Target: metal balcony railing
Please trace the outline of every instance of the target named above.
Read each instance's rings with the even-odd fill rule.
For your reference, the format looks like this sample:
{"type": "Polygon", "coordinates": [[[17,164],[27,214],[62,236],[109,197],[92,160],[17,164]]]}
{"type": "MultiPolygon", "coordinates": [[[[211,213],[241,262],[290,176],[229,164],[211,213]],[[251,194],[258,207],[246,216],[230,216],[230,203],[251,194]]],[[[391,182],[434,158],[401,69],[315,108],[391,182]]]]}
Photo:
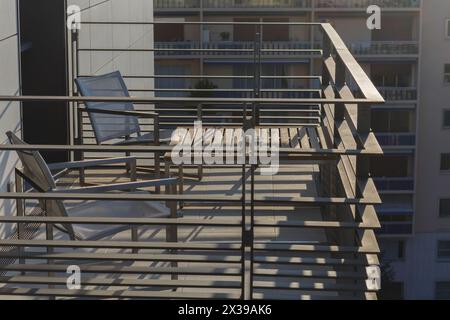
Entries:
{"type": "Polygon", "coordinates": [[[358,55],[414,55],[418,55],[419,51],[419,46],[417,41],[369,41],[365,42],[350,43],[349,48],[353,54],[358,55]]]}
{"type": "Polygon", "coordinates": [[[414,189],[414,178],[408,177],[395,177],[383,178],[375,177],[374,180],[377,187],[380,191],[413,191],[414,189]]]}
{"type": "MultiPolygon", "coordinates": [[[[311,8],[311,0],[203,0],[203,8],[208,9],[227,9],[250,8],[311,8]]],[[[155,0],[154,5],[156,9],[197,8],[198,9],[201,7],[200,0],[155,0]]]]}
{"type": "MultiPolygon", "coordinates": [[[[365,9],[371,5],[377,5],[384,8],[420,8],[420,0],[203,0],[203,8],[208,9],[243,9],[247,8],[260,9],[268,8],[277,9],[290,8],[297,9],[301,8],[308,9],[312,9],[312,2],[316,8],[321,9],[358,8],[365,9]]],[[[154,5],[156,10],[161,9],[201,9],[201,0],[155,0],[154,5]]]]}
{"type": "Polygon", "coordinates": [[[420,0],[316,0],[315,4],[317,8],[331,8],[335,9],[342,8],[361,8],[365,9],[371,5],[377,5],[383,8],[420,8],[420,0]]]}
{"type": "Polygon", "coordinates": [[[311,8],[311,0],[204,0],[204,8],[235,8],[237,9],[242,8],[298,8],[311,8]]]}
{"type": "MultiPolygon", "coordinates": [[[[202,55],[206,57],[215,56],[252,56],[254,53],[254,49],[255,43],[246,41],[212,41],[201,43],[197,41],[174,41],[170,42],[155,42],[155,48],[160,49],[165,49],[167,50],[157,52],[155,56],[187,55],[194,56],[198,56],[202,55]],[[168,49],[176,49],[172,51],[168,49]],[[199,49],[206,49],[203,51],[199,49]]],[[[262,55],[267,56],[286,56],[305,55],[318,54],[321,46],[318,44],[313,45],[308,41],[282,41],[278,42],[272,41],[263,41],[261,45],[262,55]],[[306,50],[315,50],[316,51],[310,52],[306,50]]]]}
{"type": "Polygon", "coordinates": [[[202,0],[154,0],[154,8],[157,9],[177,9],[181,8],[186,9],[194,8],[196,9],[200,8],[200,1],[202,0]]]}
{"type": "Polygon", "coordinates": [[[378,89],[382,96],[388,101],[412,101],[417,100],[417,88],[413,87],[378,87],[378,89]]]}
{"type": "MultiPolygon", "coordinates": [[[[114,155],[134,155],[139,162],[136,168],[143,177],[161,177],[160,163],[165,164],[164,176],[178,181],[191,180],[189,188],[174,189],[165,184],[141,194],[98,192],[95,186],[83,193],[38,190],[34,185],[18,184],[14,192],[0,193],[0,199],[16,201],[19,208],[28,208],[23,202],[39,204],[43,210],[32,214],[24,210],[0,219],[0,223],[14,227],[14,237],[0,239],[0,269],[5,286],[0,288],[0,295],[60,297],[198,299],[202,298],[233,299],[282,298],[288,299],[329,297],[330,292],[337,298],[373,299],[377,290],[368,280],[367,266],[378,266],[379,249],[374,230],[381,228],[374,208],[381,200],[368,170],[371,156],[382,156],[383,152],[370,128],[371,105],[382,104],[384,100],[331,25],[295,23],[301,27],[314,27],[322,34],[324,46],[318,50],[323,66],[322,75],[262,75],[261,68],[264,50],[260,44],[260,32],[255,33],[254,55],[248,60],[253,66],[253,74],[244,76],[183,74],[162,75],[123,73],[132,97],[77,96],[0,96],[0,101],[41,102],[52,101],[67,102],[72,115],[71,145],[0,145],[0,152],[41,150],[69,152],[73,160],[93,157],[97,160],[114,155]],[[204,185],[200,175],[193,178],[181,171],[175,172],[170,157],[174,144],[138,145],[96,144],[88,112],[82,105],[87,102],[109,103],[126,102],[134,104],[139,114],[156,113],[151,121],[140,121],[143,133],[163,129],[192,128],[194,120],[202,121],[208,132],[226,134],[219,146],[225,149],[229,145],[227,131],[232,133],[231,142],[247,138],[237,133],[252,129],[263,139],[263,132],[269,130],[268,140],[279,143],[280,168],[294,166],[277,185],[266,185],[278,179],[276,175],[267,180],[257,174],[257,165],[248,161],[247,144],[243,143],[245,163],[227,164],[200,164],[209,170],[204,185]],[[171,218],[106,218],[93,213],[82,217],[50,216],[48,202],[101,201],[143,201],[167,203],[171,209],[171,218]],[[251,97],[213,97],[214,92],[239,93],[227,88],[154,88],[145,83],[149,80],[203,79],[252,80],[251,97]],[[56,237],[60,225],[97,225],[130,226],[131,233],[117,238],[95,241],[77,241],[56,237]],[[261,84],[267,79],[300,80],[310,87],[289,90],[308,94],[300,98],[264,98],[264,90],[282,94],[283,88],[265,89],[261,84]],[[81,290],[67,290],[64,276],[67,266],[78,264],[84,276],[81,290]],[[296,175],[304,173],[300,164],[315,163],[311,185],[296,185],[296,175]],[[318,240],[306,242],[296,237],[305,228],[324,235],[318,240]],[[282,238],[261,238],[260,230],[276,230],[282,238]],[[174,94],[190,92],[190,96],[153,97],[148,95],[159,92],[174,94]],[[300,221],[284,212],[293,208],[300,221]],[[347,78],[356,86],[353,91],[347,86],[347,78]],[[317,212],[316,219],[309,218],[312,209],[317,212]],[[308,211],[308,219],[302,213],[305,206],[308,211]],[[172,214],[178,207],[181,214],[172,214]],[[314,285],[302,280],[314,280],[314,285]],[[277,218],[273,218],[275,205],[277,218]]],[[[96,55],[162,51],[175,49],[147,48],[111,48],[98,46],[84,47],[83,34],[71,34],[74,77],[91,75],[80,73],[92,59],[83,59],[83,54],[96,55]]],[[[104,182],[103,170],[132,171],[130,166],[98,167],[91,174],[104,182]]],[[[60,174],[73,174],[78,183],[90,178],[89,173],[69,170],[60,174]]],[[[127,22],[106,22],[84,21],[85,26],[103,25],[126,26],[127,22]]],[[[217,142],[215,133],[206,144],[217,142]]],[[[198,165],[185,164],[188,169],[196,169],[198,165]]],[[[153,25],[158,22],[143,22],[134,24],[153,25]]]]}
{"type": "Polygon", "coordinates": [[[376,133],[376,136],[381,146],[410,146],[412,147],[416,145],[416,134],[414,133],[376,133]]]}

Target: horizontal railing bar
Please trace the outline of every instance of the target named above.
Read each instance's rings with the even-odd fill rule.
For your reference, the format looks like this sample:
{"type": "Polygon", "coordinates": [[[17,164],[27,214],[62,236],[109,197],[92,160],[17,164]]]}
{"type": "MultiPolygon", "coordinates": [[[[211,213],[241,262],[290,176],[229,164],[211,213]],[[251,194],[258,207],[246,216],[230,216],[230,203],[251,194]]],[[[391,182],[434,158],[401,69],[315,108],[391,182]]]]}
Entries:
{"type": "Polygon", "coordinates": [[[255,256],[254,263],[258,265],[292,265],[314,265],[325,266],[331,265],[344,266],[365,266],[370,265],[370,261],[366,261],[362,258],[357,259],[357,258],[350,259],[346,258],[311,258],[297,257],[275,256],[255,256]]]}
{"type": "MultiPolygon", "coordinates": [[[[122,274],[161,274],[198,275],[209,275],[232,276],[241,275],[241,268],[224,268],[202,267],[135,267],[111,265],[107,266],[103,265],[80,265],[81,273],[109,273],[113,274],[117,273],[122,274]]],[[[0,265],[0,270],[9,271],[36,272],[66,272],[69,265],[57,264],[30,264],[22,264],[0,265]]]]}
{"type": "Polygon", "coordinates": [[[291,245],[279,244],[272,244],[268,243],[266,244],[254,244],[254,250],[261,251],[272,251],[295,252],[323,252],[344,253],[365,254],[370,253],[374,254],[378,254],[379,250],[375,248],[367,247],[360,247],[342,246],[332,245],[334,246],[320,245],[303,245],[295,244],[291,245]]]}
{"type": "Polygon", "coordinates": [[[342,279],[366,279],[369,277],[364,269],[364,271],[348,272],[319,270],[297,269],[292,270],[266,269],[260,269],[254,270],[254,276],[263,277],[272,277],[295,278],[307,278],[342,279]]]}
{"type": "Polygon", "coordinates": [[[0,223],[37,223],[66,224],[76,224],[125,225],[137,226],[139,225],[143,226],[152,225],[167,225],[200,226],[229,227],[241,227],[241,220],[237,219],[215,219],[213,220],[189,218],[179,218],[175,219],[171,218],[130,218],[116,217],[112,218],[89,216],[91,217],[59,217],[37,216],[0,216],[0,223]]]}
{"type": "Polygon", "coordinates": [[[214,292],[210,293],[200,292],[175,292],[169,291],[160,292],[137,290],[132,291],[128,290],[80,290],[58,289],[14,288],[0,288],[0,295],[30,296],[45,297],[81,297],[98,298],[121,299],[188,299],[192,300],[205,299],[240,299],[241,295],[240,293],[214,292]]]}
{"type": "MultiPolygon", "coordinates": [[[[215,288],[236,289],[241,288],[241,283],[238,279],[234,281],[226,280],[174,280],[144,279],[116,278],[84,277],[82,283],[83,286],[97,286],[120,287],[148,287],[152,286],[156,287],[191,288],[215,288]]],[[[0,283],[9,284],[36,284],[67,285],[67,278],[61,277],[29,276],[0,276],[0,283]]]]}
{"type": "MultiPolygon", "coordinates": [[[[254,76],[229,76],[207,75],[147,75],[143,76],[135,75],[123,75],[123,78],[138,79],[147,78],[151,79],[156,78],[170,78],[193,79],[201,78],[221,79],[254,79],[254,76]]],[[[312,79],[317,80],[321,80],[321,76],[261,76],[262,79],[299,79],[310,80],[312,79]]],[[[78,75],[81,77],[91,77],[95,75],[78,75]]]]}
{"type": "Polygon", "coordinates": [[[29,251],[25,252],[11,251],[9,252],[0,252],[0,258],[15,258],[39,260],[45,260],[49,259],[54,260],[81,260],[114,261],[152,261],[167,262],[174,261],[181,262],[216,263],[239,264],[241,259],[241,255],[210,255],[168,254],[156,254],[138,253],[134,254],[116,253],[78,253],[74,252],[66,253],[54,253],[32,252],[29,251]]]}
{"type": "Polygon", "coordinates": [[[316,22],[243,22],[230,22],[224,21],[220,22],[202,21],[185,21],[181,22],[171,21],[154,21],[150,22],[128,21],[82,21],[81,24],[92,25],[155,25],[160,24],[177,25],[181,24],[186,25],[253,25],[257,26],[272,25],[279,25],[302,26],[322,26],[323,23],[316,22]]]}
{"type": "Polygon", "coordinates": [[[187,49],[181,48],[151,48],[153,49],[147,48],[79,48],[78,51],[81,52],[164,52],[168,51],[175,52],[188,52],[186,51],[193,52],[227,52],[252,53],[255,51],[252,49],[208,49],[186,48],[187,49]]]}
{"type": "Polygon", "coordinates": [[[242,199],[241,195],[235,196],[236,195],[222,196],[210,196],[206,197],[203,195],[178,195],[156,194],[117,193],[64,193],[50,192],[48,193],[0,193],[0,199],[22,199],[61,200],[91,200],[126,201],[180,201],[203,202],[221,202],[225,203],[230,202],[241,202],[242,199]]]}
{"type": "MultiPolygon", "coordinates": [[[[129,88],[128,91],[151,92],[253,92],[253,89],[246,89],[224,88],[205,89],[183,88],[161,88],[147,89],[129,88]]],[[[277,89],[274,88],[270,89],[261,89],[260,92],[312,92],[319,93],[323,91],[320,89],[277,89]]]]}
{"type": "Polygon", "coordinates": [[[253,226],[258,227],[266,227],[289,228],[307,228],[322,229],[326,228],[349,229],[374,229],[378,226],[374,226],[360,222],[351,222],[329,221],[279,221],[274,223],[265,221],[258,221],[257,218],[253,226]]]}
{"type": "Polygon", "coordinates": [[[232,103],[243,104],[247,103],[268,104],[278,105],[281,104],[322,104],[326,103],[335,104],[339,103],[368,104],[383,103],[376,99],[342,99],[336,98],[332,99],[318,98],[297,98],[289,99],[285,98],[281,99],[263,98],[215,98],[193,97],[174,98],[160,97],[147,98],[131,97],[91,97],[69,96],[0,96],[0,101],[14,101],[55,102],[121,102],[144,103],[170,103],[188,105],[191,103],[210,103],[223,104],[232,103]]]}
{"type": "MultiPolygon", "coordinates": [[[[254,53],[254,49],[244,49],[222,48],[218,49],[214,48],[209,49],[189,48],[124,48],[80,48],[76,51],[81,52],[193,52],[197,53],[206,52],[238,52],[240,57],[243,53],[247,53],[249,55],[254,53]]],[[[320,49],[261,49],[260,52],[263,53],[318,53],[320,56],[324,52],[320,49]]]]}
{"type": "Polygon", "coordinates": [[[225,243],[206,243],[184,242],[153,242],[141,241],[137,242],[123,241],[88,241],[42,240],[34,240],[0,240],[0,247],[41,247],[64,248],[92,248],[99,249],[103,248],[114,249],[168,249],[189,250],[193,250],[197,251],[201,250],[210,251],[237,251],[241,250],[241,244],[225,243]]]}
{"type": "Polygon", "coordinates": [[[323,283],[305,284],[302,282],[290,282],[285,284],[272,281],[254,281],[254,289],[279,290],[288,290],[311,291],[328,291],[332,292],[337,291],[337,292],[344,291],[351,291],[349,292],[358,291],[366,292],[369,291],[377,291],[375,290],[370,290],[366,284],[367,283],[353,284],[337,283],[333,284],[327,283],[323,283]]]}

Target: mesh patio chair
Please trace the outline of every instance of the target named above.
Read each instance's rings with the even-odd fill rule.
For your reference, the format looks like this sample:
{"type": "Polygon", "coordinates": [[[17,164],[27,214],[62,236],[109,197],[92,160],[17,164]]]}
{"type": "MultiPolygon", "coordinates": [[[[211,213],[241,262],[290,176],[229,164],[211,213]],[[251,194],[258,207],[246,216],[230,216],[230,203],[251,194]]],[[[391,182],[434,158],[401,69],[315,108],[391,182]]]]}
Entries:
{"type": "MultiPolygon", "coordinates": [[[[171,138],[171,130],[160,130],[159,123],[159,115],[154,112],[135,111],[133,103],[127,102],[85,102],[86,108],[79,108],[79,118],[80,120],[82,112],[87,112],[94,131],[95,137],[97,144],[102,144],[107,142],[119,145],[159,145],[162,143],[169,143],[171,138]],[[142,132],[139,122],[139,118],[153,119],[153,131],[146,133],[142,132]]],[[[130,97],[128,90],[121,74],[118,70],[111,73],[103,75],[88,77],[80,77],[75,80],[78,89],[81,95],[87,97],[103,96],[104,97],[130,97]]],[[[160,178],[160,154],[155,153],[155,177],[160,178]]],[[[79,124],[80,144],[83,139],[82,134],[82,121],[79,120],[79,124]]]]}
{"type": "MultiPolygon", "coordinates": [[[[75,169],[122,163],[127,163],[135,166],[136,158],[132,157],[80,161],[47,165],[38,151],[32,151],[18,150],[17,153],[22,164],[21,177],[32,187],[33,191],[44,193],[102,193],[114,191],[126,191],[135,194],[148,192],[138,189],[156,186],[166,186],[176,193],[176,187],[177,179],[172,178],[146,181],[134,181],[123,183],[64,189],[57,187],[55,179],[68,170],[75,169]],[[51,170],[58,170],[59,174],[53,175],[51,170]]],[[[159,218],[164,217],[177,218],[177,206],[175,202],[168,203],[170,208],[160,202],[152,201],[105,201],[101,200],[75,201],[46,200],[39,203],[40,208],[47,216],[66,217],[83,217],[138,218],[159,218]]],[[[136,228],[128,226],[88,225],[77,225],[63,224],[55,227],[68,234],[71,240],[96,240],[117,234],[128,229],[132,230],[132,241],[138,241],[136,228]]],[[[168,226],[166,234],[167,241],[172,242],[176,241],[176,227],[168,226]]],[[[7,135],[11,144],[16,145],[25,145],[27,144],[10,131],[7,135]]]]}

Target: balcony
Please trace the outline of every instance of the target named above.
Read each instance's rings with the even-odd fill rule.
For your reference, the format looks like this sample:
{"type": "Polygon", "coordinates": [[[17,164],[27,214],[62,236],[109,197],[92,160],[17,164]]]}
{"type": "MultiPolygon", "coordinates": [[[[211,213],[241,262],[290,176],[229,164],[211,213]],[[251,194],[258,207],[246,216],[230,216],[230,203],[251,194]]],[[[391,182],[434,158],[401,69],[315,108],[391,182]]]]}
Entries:
{"type": "Polygon", "coordinates": [[[368,41],[366,42],[350,43],[349,48],[354,55],[359,56],[391,56],[395,55],[404,56],[417,56],[419,52],[419,45],[417,41],[368,41]]]}
{"type": "MultiPolygon", "coordinates": [[[[207,10],[214,9],[287,9],[285,8],[296,9],[311,8],[311,0],[203,0],[203,8],[207,10]]],[[[154,7],[156,11],[167,9],[200,9],[200,0],[155,0],[154,7]]]]}
{"type": "Polygon", "coordinates": [[[416,134],[414,133],[376,133],[377,138],[380,144],[384,147],[415,147],[416,143],[416,134]]]}
{"type": "MultiPolygon", "coordinates": [[[[315,25],[327,44],[318,51],[324,65],[321,75],[294,75],[312,86],[290,91],[308,94],[300,98],[281,96],[274,98],[263,97],[265,92],[284,93],[280,88],[266,89],[260,86],[265,80],[285,80],[283,75],[262,75],[253,57],[249,59],[254,74],[249,76],[182,74],[170,67],[171,74],[143,74],[144,66],[127,68],[131,62],[154,63],[149,54],[163,49],[89,46],[92,34],[80,32],[74,39],[71,65],[80,93],[72,96],[0,96],[0,101],[42,102],[66,101],[73,115],[70,125],[72,141],[70,145],[33,145],[18,143],[0,145],[0,152],[18,152],[25,167],[17,166],[15,174],[16,188],[0,194],[0,199],[15,201],[16,208],[10,215],[0,217],[0,223],[11,235],[0,238],[0,270],[3,274],[0,295],[38,298],[180,299],[376,299],[377,287],[370,282],[367,267],[379,265],[379,249],[375,233],[380,226],[374,206],[382,203],[367,167],[371,156],[383,156],[383,152],[370,127],[370,106],[385,102],[331,25],[325,23],[315,25]],[[214,97],[215,92],[228,90],[211,82],[222,78],[233,80],[252,80],[251,97],[243,98],[238,96],[214,97]],[[92,61],[104,57],[111,58],[113,52],[121,52],[120,60],[115,61],[113,67],[125,70],[121,76],[118,72],[100,75],[88,74],[92,61]],[[35,151],[69,152],[72,162],[47,166],[35,151]],[[81,288],[74,290],[67,289],[67,267],[77,265],[83,273],[81,288]],[[165,216],[130,217],[141,205],[159,209],[165,216]],[[264,163],[262,149],[253,150],[255,140],[271,146],[270,154],[278,163],[264,163]],[[90,95],[79,84],[82,80],[90,82],[107,78],[107,87],[95,84],[90,95]],[[203,80],[201,87],[178,87],[178,80],[187,78],[203,80]],[[175,150],[181,146],[192,150],[178,163],[175,150]],[[94,240],[83,238],[84,232],[92,229],[101,235],[94,240]],[[149,80],[164,81],[171,89],[154,88],[149,80]],[[114,235],[104,236],[103,229],[120,228],[114,235]],[[120,129],[131,124],[140,129],[131,133],[120,129]],[[214,147],[212,154],[223,161],[211,162],[207,152],[214,147]],[[105,211],[93,210],[95,203],[109,206],[105,211]],[[347,86],[346,79],[352,80],[358,96],[347,86]],[[82,211],[78,216],[71,215],[75,208],[82,211]],[[153,96],[162,91],[169,96],[153,96]],[[99,130],[98,124],[105,126],[105,131],[99,130]],[[132,58],[123,58],[126,52],[132,58]]],[[[255,57],[265,50],[256,45],[252,49],[255,57]]],[[[83,31],[96,22],[83,22],[83,31]]],[[[118,27],[125,23],[101,21],[118,27]]],[[[140,213],[151,213],[148,208],[140,213]]]]}
{"type": "Polygon", "coordinates": [[[200,0],[154,0],[154,10],[156,11],[160,9],[199,9],[200,7],[200,0]]]}
{"type": "MultiPolygon", "coordinates": [[[[271,9],[301,9],[310,10],[313,2],[316,9],[321,10],[334,10],[351,9],[364,10],[371,5],[377,5],[386,9],[416,9],[420,8],[420,0],[203,0],[203,8],[207,10],[250,9],[258,10],[271,9]]],[[[193,9],[200,10],[200,0],[155,0],[154,5],[155,11],[161,11],[173,9],[185,9],[189,10],[193,9]]]]}
{"type": "Polygon", "coordinates": [[[408,177],[399,177],[381,178],[377,177],[373,179],[379,191],[382,192],[414,192],[414,178],[408,177]]]}
{"type": "Polygon", "coordinates": [[[378,87],[378,89],[381,94],[386,100],[387,101],[416,101],[417,99],[417,88],[413,87],[378,87]]]}
{"type": "Polygon", "coordinates": [[[420,8],[420,0],[316,0],[315,4],[317,8],[323,9],[328,8],[332,10],[337,9],[361,9],[365,10],[371,5],[377,5],[382,8],[389,9],[404,9],[413,8],[417,9],[420,8]]]}
{"type": "MultiPolygon", "coordinates": [[[[159,42],[155,43],[155,48],[159,50],[155,53],[157,58],[161,58],[169,56],[196,57],[203,56],[209,58],[240,57],[244,56],[248,58],[253,56],[255,44],[254,42],[236,41],[228,41],[206,42],[202,44],[196,41],[179,41],[177,42],[159,42]]],[[[263,41],[261,48],[261,55],[273,57],[306,56],[316,55],[320,53],[319,44],[313,45],[309,42],[305,41],[273,42],[263,41]]]]}

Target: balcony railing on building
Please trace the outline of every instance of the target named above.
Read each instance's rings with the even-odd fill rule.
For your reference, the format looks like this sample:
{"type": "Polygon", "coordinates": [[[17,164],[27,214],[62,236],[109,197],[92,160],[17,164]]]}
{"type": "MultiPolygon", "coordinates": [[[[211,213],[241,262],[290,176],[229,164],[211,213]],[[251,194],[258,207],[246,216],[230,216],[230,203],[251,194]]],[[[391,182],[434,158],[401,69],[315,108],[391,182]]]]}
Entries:
{"type": "Polygon", "coordinates": [[[417,55],[419,51],[418,41],[368,41],[366,42],[350,43],[349,48],[353,54],[362,56],[367,55],[417,55]]]}
{"type": "Polygon", "coordinates": [[[377,5],[383,8],[420,8],[420,0],[155,0],[155,9],[199,9],[202,7],[205,9],[228,9],[247,8],[262,9],[266,8],[281,9],[285,8],[306,9],[311,9],[314,2],[314,8],[323,9],[338,9],[347,8],[356,9],[356,8],[365,9],[371,5],[377,5]]]}
{"type": "Polygon", "coordinates": [[[415,133],[376,133],[377,138],[381,146],[391,146],[393,147],[398,146],[412,147],[416,145],[416,137],[415,133]]]}
{"type": "Polygon", "coordinates": [[[388,101],[413,101],[417,100],[417,88],[413,87],[379,87],[377,88],[384,98],[388,101]]]}
{"type": "Polygon", "coordinates": [[[420,0],[316,0],[315,4],[317,8],[336,8],[334,9],[343,8],[358,8],[367,9],[370,5],[375,5],[379,6],[383,8],[420,8],[420,0]]]}

